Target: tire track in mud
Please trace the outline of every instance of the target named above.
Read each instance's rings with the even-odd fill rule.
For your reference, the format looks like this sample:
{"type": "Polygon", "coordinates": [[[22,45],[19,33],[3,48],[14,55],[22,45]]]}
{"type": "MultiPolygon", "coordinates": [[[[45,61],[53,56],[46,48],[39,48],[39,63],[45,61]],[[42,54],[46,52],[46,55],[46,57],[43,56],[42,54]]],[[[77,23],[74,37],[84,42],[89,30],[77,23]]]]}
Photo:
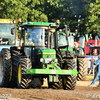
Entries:
{"type": "MultiPolygon", "coordinates": [[[[28,89],[24,89],[8,88],[0,88],[0,92],[1,96],[3,94],[11,94],[12,96],[13,97],[6,99],[9,100],[92,100],[90,99],[95,100],[93,99],[97,100],[95,99],[99,100],[100,98],[100,87],[89,87],[87,86],[87,82],[86,80],[86,87],[85,85],[81,86],[83,85],[81,84],[85,84],[85,82],[83,81],[79,82],[78,83],[76,86],[75,90],[72,90],[68,91],[70,90],[57,89],[59,90],[55,89],[46,88],[36,89],[38,88],[33,89],[33,88],[28,89]],[[80,87],[79,85],[80,83],[80,87]]],[[[88,84],[91,82],[90,80],[88,84]]]]}

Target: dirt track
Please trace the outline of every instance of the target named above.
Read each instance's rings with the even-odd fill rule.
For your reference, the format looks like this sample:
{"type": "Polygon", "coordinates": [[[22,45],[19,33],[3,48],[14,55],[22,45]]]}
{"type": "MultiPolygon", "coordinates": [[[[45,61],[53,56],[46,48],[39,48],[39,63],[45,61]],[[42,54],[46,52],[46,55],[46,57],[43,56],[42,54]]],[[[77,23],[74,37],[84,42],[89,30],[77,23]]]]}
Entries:
{"type": "MultiPolygon", "coordinates": [[[[74,90],[69,90],[71,91],[60,89],[57,90],[45,88],[39,89],[32,89],[34,88],[26,89],[19,89],[13,88],[15,89],[9,88],[0,88],[0,97],[3,96],[4,93],[4,98],[7,93],[9,95],[6,97],[9,97],[8,100],[91,100],[91,99],[93,100],[98,99],[96,100],[100,100],[100,87],[97,87],[98,83],[98,80],[96,83],[94,86],[95,87],[91,87],[87,86],[93,81],[91,80],[92,81],[89,80],[85,81],[81,81],[77,82],[76,87],[76,89],[74,90]],[[11,98],[10,96],[11,94],[11,98]]],[[[4,100],[5,99],[0,99],[0,100],[4,100]]]]}

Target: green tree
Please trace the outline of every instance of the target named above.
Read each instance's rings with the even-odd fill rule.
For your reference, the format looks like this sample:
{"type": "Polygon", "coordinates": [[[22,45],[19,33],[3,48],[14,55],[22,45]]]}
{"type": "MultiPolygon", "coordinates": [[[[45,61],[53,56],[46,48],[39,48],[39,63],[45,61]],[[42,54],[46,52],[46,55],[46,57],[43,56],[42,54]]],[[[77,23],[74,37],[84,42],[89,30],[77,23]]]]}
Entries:
{"type": "Polygon", "coordinates": [[[14,20],[18,21],[18,18],[22,18],[23,23],[24,22],[29,21],[48,21],[48,19],[46,15],[45,14],[44,12],[43,14],[43,9],[42,9],[44,5],[44,0],[1,0],[0,3],[0,17],[3,18],[16,19],[14,20]]]}
{"type": "Polygon", "coordinates": [[[28,16],[28,21],[40,22],[38,21],[42,22],[40,21],[47,22],[48,21],[48,17],[47,16],[44,12],[44,9],[46,5],[45,4],[46,1],[44,0],[28,0],[28,4],[26,5],[29,9],[28,16]]]}
{"type": "Polygon", "coordinates": [[[1,13],[0,17],[10,19],[15,19],[17,22],[18,18],[22,18],[23,22],[27,21],[28,14],[29,10],[28,7],[24,6],[27,4],[27,0],[1,0],[0,4],[1,6],[0,5],[1,9],[1,13]]]}
{"type": "MultiPolygon", "coordinates": [[[[71,28],[71,31],[75,31],[73,30],[78,29],[79,32],[83,34],[84,33],[90,32],[90,25],[92,28],[96,25],[92,26],[91,25],[95,22],[91,22],[91,18],[94,19],[94,17],[90,15],[92,15],[93,14],[91,10],[92,9],[94,8],[95,9],[94,7],[98,8],[100,7],[96,7],[98,3],[93,4],[93,2],[96,0],[0,0],[0,18],[8,18],[18,20],[18,18],[22,18],[23,23],[24,22],[29,21],[33,21],[40,22],[38,21],[48,22],[46,21],[52,22],[56,22],[57,19],[60,19],[62,25],[66,24],[67,25],[71,28]],[[89,13],[88,10],[88,8],[89,9],[89,13]],[[90,10],[89,8],[90,7],[90,10]],[[88,22],[90,23],[87,23],[88,22]],[[86,28],[87,27],[89,28],[86,28]]],[[[99,8],[98,11],[99,13],[99,8]]],[[[96,16],[95,14],[94,16],[96,16]]]]}
{"type": "Polygon", "coordinates": [[[55,0],[57,1],[53,0],[47,0],[47,2],[45,2],[45,6],[46,4],[45,8],[44,13],[47,15],[48,19],[49,22],[54,21],[54,22],[58,19],[60,19],[61,23],[61,25],[65,25],[64,24],[68,25],[71,29],[71,31],[75,31],[75,29],[79,29],[77,30],[81,33],[86,33],[86,27],[85,25],[87,21],[87,16],[88,16],[87,12],[89,8],[89,4],[95,0],[55,0]]]}
{"type": "Polygon", "coordinates": [[[87,33],[91,33],[89,32],[95,33],[99,33],[100,29],[100,1],[99,0],[95,0],[95,2],[94,3],[90,3],[90,7],[88,13],[88,19],[87,17],[88,20],[86,24],[87,29],[86,27],[86,29],[87,33]]]}
{"type": "Polygon", "coordinates": [[[63,16],[62,21],[62,22],[67,24],[71,29],[71,31],[75,31],[75,29],[78,29],[78,32],[82,34],[86,33],[86,28],[85,24],[87,21],[87,16],[88,16],[87,12],[89,8],[89,4],[95,0],[63,0],[62,4],[64,4],[61,12],[63,13],[61,15],[63,16]]]}

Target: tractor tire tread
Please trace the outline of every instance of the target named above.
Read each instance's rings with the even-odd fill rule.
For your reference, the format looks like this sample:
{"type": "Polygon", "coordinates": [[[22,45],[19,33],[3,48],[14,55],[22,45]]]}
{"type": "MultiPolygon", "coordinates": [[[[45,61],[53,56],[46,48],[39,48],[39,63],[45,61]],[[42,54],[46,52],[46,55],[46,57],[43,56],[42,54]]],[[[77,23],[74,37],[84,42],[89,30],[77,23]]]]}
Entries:
{"type": "Polygon", "coordinates": [[[0,87],[9,87],[10,80],[11,68],[11,57],[10,50],[5,48],[3,50],[2,48],[1,55],[2,57],[3,55],[4,67],[3,65],[3,69],[4,73],[3,71],[3,77],[2,81],[0,85],[0,87]]]}

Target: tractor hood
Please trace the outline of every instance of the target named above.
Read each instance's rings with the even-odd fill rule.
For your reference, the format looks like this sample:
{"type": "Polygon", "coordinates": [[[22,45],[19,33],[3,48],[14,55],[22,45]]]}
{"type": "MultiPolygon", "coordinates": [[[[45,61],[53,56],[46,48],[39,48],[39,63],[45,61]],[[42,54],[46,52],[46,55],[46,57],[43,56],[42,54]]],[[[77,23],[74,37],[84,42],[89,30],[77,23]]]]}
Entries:
{"type": "Polygon", "coordinates": [[[36,51],[36,55],[41,55],[43,59],[44,58],[45,59],[46,58],[50,58],[55,59],[56,57],[56,51],[53,49],[41,48],[42,49],[37,49],[36,51]]]}

